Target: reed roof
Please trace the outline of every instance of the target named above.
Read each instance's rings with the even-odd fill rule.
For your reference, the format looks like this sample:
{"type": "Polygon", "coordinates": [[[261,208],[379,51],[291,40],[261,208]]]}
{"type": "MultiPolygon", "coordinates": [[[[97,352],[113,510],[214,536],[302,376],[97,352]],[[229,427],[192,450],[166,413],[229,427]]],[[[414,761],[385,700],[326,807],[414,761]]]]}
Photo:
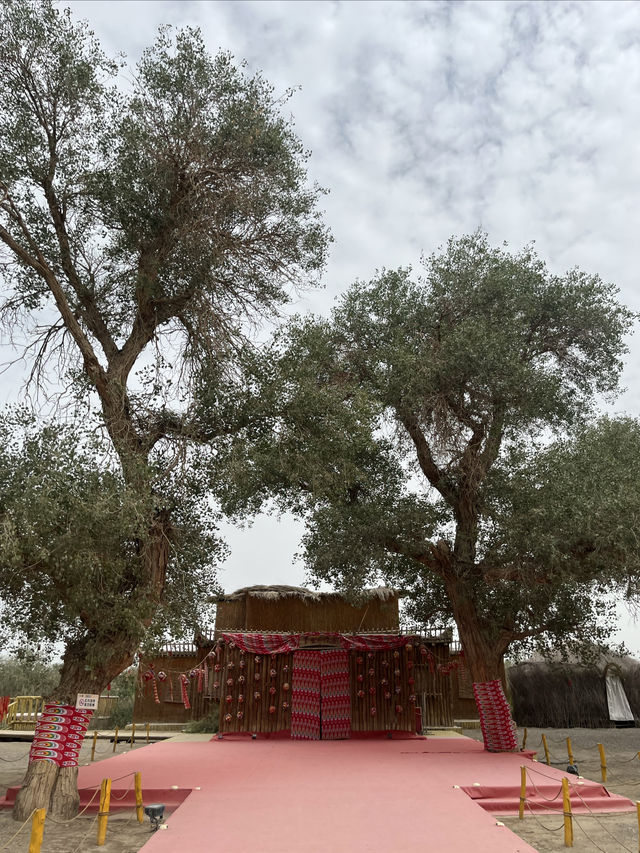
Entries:
{"type": "MultiPolygon", "coordinates": [[[[289,598],[307,602],[336,601],[341,600],[351,603],[351,599],[339,592],[321,592],[300,587],[284,585],[256,585],[242,588],[231,593],[211,597],[208,602],[215,603],[238,601],[248,597],[256,598],[271,601],[276,601],[289,598]]],[[[376,588],[366,589],[357,594],[355,601],[360,604],[375,600],[385,602],[403,596],[400,591],[381,586],[376,588]]]]}

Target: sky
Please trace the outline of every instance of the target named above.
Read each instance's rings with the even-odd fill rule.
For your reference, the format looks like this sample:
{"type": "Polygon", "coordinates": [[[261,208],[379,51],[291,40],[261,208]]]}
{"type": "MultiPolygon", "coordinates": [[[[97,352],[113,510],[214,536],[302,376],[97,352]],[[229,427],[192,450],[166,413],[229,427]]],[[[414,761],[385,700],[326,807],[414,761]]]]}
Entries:
{"type": "MultiPolygon", "coordinates": [[[[162,24],[200,27],[211,52],[223,48],[247,63],[249,72],[260,71],[279,93],[299,86],[289,104],[303,145],[312,151],[309,176],[330,191],[323,203],[334,240],[322,290],[304,296],[298,310],[327,313],[337,298],[355,278],[369,279],[379,267],[418,266],[421,254],[434,252],[450,235],[485,229],[494,245],[507,241],[514,250],[532,241],[553,272],[561,273],[576,265],[617,285],[627,306],[639,311],[640,85],[640,2],[342,2],[218,2],[182,0],[77,0],[65,3],[77,17],[87,18],[108,53],[123,52],[134,62],[162,24]]],[[[228,590],[252,583],[304,583],[304,570],[293,561],[301,528],[291,521],[260,517],[250,530],[225,530],[233,553],[219,577],[228,590]]],[[[631,337],[623,382],[627,389],[612,409],[640,416],[640,336],[631,337]]],[[[631,648],[640,651],[640,630],[623,616],[623,637],[631,648]]]]}

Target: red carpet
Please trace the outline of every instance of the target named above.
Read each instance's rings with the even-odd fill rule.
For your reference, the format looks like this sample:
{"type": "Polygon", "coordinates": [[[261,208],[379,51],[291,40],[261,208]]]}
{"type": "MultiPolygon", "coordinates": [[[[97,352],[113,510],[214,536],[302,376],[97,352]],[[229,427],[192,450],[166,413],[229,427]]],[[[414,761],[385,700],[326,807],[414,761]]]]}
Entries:
{"type": "MultiPolygon", "coordinates": [[[[516,754],[488,754],[476,741],[465,738],[418,738],[411,740],[293,741],[240,739],[204,742],[161,742],[80,769],[80,787],[94,789],[107,774],[114,780],[134,770],[141,770],[146,802],[159,801],[177,808],[168,821],[168,830],[155,833],[143,848],[144,853],[208,853],[215,848],[230,853],[350,853],[423,853],[427,849],[436,853],[535,853],[534,849],[497,822],[490,812],[504,814],[517,812],[521,763],[527,766],[541,794],[529,787],[528,796],[553,797],[559,789],[563,773],[516,754]]],[[[633,811],[635,806],[624,798],[609,795],[601,785],[585,781],[579,788],[582,797],[594,811],[633,811]]],[[[114,807],[129,785],[130,777],[113,783],[114,807]]],[[[119,802],[130,809],[132,792],[119,802]]],[[[573,798],[577,812],[582,806],[577,796],[573,798]]]]}

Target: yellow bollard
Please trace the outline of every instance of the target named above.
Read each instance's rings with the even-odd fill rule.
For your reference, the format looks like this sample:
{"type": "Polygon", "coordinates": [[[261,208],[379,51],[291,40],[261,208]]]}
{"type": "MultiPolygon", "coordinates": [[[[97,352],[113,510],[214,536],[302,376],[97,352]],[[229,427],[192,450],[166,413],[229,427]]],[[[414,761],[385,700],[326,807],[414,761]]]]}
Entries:
{"type": "Polygon", "coordinates": [[[135,732],[136,726],[135,722],[132,722],[132,730],[130,742],[130,745],[133,746],[135,742],[135,732]]]}
{"type": "Polygon", "coordinates": [[[96,745],[97,741],[98,734],[97,730],[95,730],[93,736],[91,754],[91,762],[93,762],[95,758],[96,745]]]}
{"type": "Polygon", "coordinates": [[[42,844],[45,821],[46,809],[42,808],[35,811],[32,820],[32,824],[29,848],[28,849],[28,853],[40,853],[42,844]]]}
{"type": "Polygon", "coordinates": [[[110,802],[111,786],[111,779],[107,778],[101,782],[100,801],[100,808],[98,817],[97,846],[101,846],[105,843],[107,828],[110,802]]]}
{"type": "Polygon", "coordinates": [[[607,770],[606,757],[604,748],[603,744],[599,743],[598,747],[600,755],[601,767],[601,779],[604,784],[607,780],[607,770]]]}
{"type": "Polygon", "coordinates": [[[527,736],[528,732],[527,733],[527,729],[525,726],[523,736],[523,740],[521,750],[524,751],[526,747],[527,740],[527,736]]]}
{"type": "Polygon", "coordinates": [[[519,819],[522,820],[524,819],[524,813],[526,797],[526,768],[523,766],[521,766],[521,786],[520,791],[519,814],[519,819]]]}
{"type": "Polygon", "coordinates": [[[149,743],[150,741],[150,725],[147,721],[146,726],[146,742],[149,743]]]}
{"type": "Polygon", "coordinates": [[[144,819],[144,810],[141,783],[141,776],[140,772],[136,772],[134,776],[135,786],[136,809],[137,819],[139,823],[143,823],[144,819]]]}
{"type": "Polygon", "coordinates": [[[547,765],[550,765],[550,757],[548,745],[546,737],[546,736],[543,732],[542,736],[542,740],[544,748],[545,756],[545,758],[547,765]]]}
{"type": "Polygon", "coordinates": [[[574,758],[572,751],[572,746],[570,737],[566,737],[566,741],[567,746],[568,764],[575,765],[574,758]]]}
{"type": "Polygon", "coordinates": [[[118,734],[119,730],[117,726],[116,725],[114,735],[114,740],[113,751],[115,754],[118,741],[118,734]]]}
{"type": "Polygon", "coordinates": [[[568,781],[565,776],[562,780],[563,805],[564,823],[564,847],[573,847],[573,833],[571,807],[568,781]]]}

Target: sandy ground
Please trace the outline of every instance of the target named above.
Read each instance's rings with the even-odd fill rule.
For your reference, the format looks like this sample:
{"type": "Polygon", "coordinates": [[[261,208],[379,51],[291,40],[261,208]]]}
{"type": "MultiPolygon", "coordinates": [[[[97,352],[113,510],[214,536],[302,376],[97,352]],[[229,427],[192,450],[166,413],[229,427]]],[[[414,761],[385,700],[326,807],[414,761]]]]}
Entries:
{"type": "MultiPolygon", "coordinates": [[[[51,817],[46,818],[42,853],[81,853],[96,847],[97,827],[96,815],[78,817],[71,824],[55,823],[51,817]]],[[[149,838],[150,829],[148,820],[143,824],[138,823],[133,811],[115,815],[109,818],[106,842],[100,849],[108,853],[136,853],[149,838]]],[[[4,796],[7,788],[21,784],[27,766],[30,743],[25,741],[15,742],[0,741],[0,796],[4,796]]],[[[20,824],[13,820],[9,811],[0,810],[0,850],[4,853],[27,853],[31,827],[28,823],[7,847],[4,846],[20,828],[20,824]]],[[[96,760],[113,756],[113,744],[107,740],[99,740],[96,747],[96,760]]],[[[89,763],[91,752],[91,740],[87,739],[80,754],[80,765],[89,763]]],[[[132,748],[128,743],[118,743],[116,754],[128,751],[132,748]]],[[[145,745],[144,737],[133,746],[136,750],[145,745]]]]}
{"type": "MultiPolygon", "coordinates": [[[[538,750],[537,760],[544,761],[544,751],[541,739],[542,731],[546,734],[553,766],[565,769],[568,764],[566,738],[571,737],[572,751],[581,775],[595,781],[601,781],[600,759],[597,744],[604,744],[608,771],[606,787],[611,792],[625,796],[633,801],[640,800],[640,760],[637,755],[640,748],[640,729],[527,729],[527,749],[538,750]]],[[[636,853],[640,848],[638,818],[635,813],[574,817],[574,853],[636,853]]],[[[542,853],[559,853],[564,849],[563,815],[552,812],[542,815],[526,812],[524,821],[511,817],[500,818],[509,828],[542,853]]],[[[482,741],[482,735],[478,729],[464,732],[482,741]]],[[[519,729],[519,743],[522,744],[523,729],[519,729]]]]}
{"type": "MultiPolygon", "coordinates": [[[[571,736],[574,755],[581,775],[594,780],[600,780],[600,761],[597,743],[604,743],[608,768],[608,789],[633,800],[640,799],[640,760],[637,755],[640,745],[640,729],[546,729],[546,733],[555,767],[566,767],[566,737],[571,736]]],[[[638,820],[635,814],[582,816],[574,819],[574,853],[637,853],[639,846],[638,820]]],[[[67,825],[56,824],[47,818],[42,853],[80,853],[95,847],[96,827],[95,816],[81,817],[67,825]]],[[[503,822],[541,853],[559,853],[563,848],[562,816],[554,813],[541,816],[527,814],[524,821],[513,818],[501,818],[503,822]]],[[[149,823],[138,824],[133,812],[110,817],[106,843],[102,849],[107,853],[136,853],[149,838],[149,823]]],[[[0,797],[8,787],[21,783],[26,768],[29,746],[28,742],[0,742],[0,797]]],[[[8,812],[0,811],[0,849],[5,853],[27,853],[30,827],[25,826],[15,840],[4,846],[19,827],[8,812]]],[[[542,729],[528,729],[527,748],[538,749],[538,758],[544,760],[541,738],[542,729]]],[[[98,741],[96,756],[107,757],[113,754],[111,742],[98,741]]],[[[80,763],[87,763],[90,758],[90,741],[81,751],[80,763]]],[[[464,733],[481,740],[480,730],[469,730],[464,733]]],[[[130,744],[118,744],[117,752],[130,750],[130,744]]],[[[522,743],[523,730],[519,729],[519,739],[522,743]]],[[[135,745],[134,749],[144,746],[144,741],[135,745]]],[[[282,853],[295,853],[284,849],[282,853]]]]}

